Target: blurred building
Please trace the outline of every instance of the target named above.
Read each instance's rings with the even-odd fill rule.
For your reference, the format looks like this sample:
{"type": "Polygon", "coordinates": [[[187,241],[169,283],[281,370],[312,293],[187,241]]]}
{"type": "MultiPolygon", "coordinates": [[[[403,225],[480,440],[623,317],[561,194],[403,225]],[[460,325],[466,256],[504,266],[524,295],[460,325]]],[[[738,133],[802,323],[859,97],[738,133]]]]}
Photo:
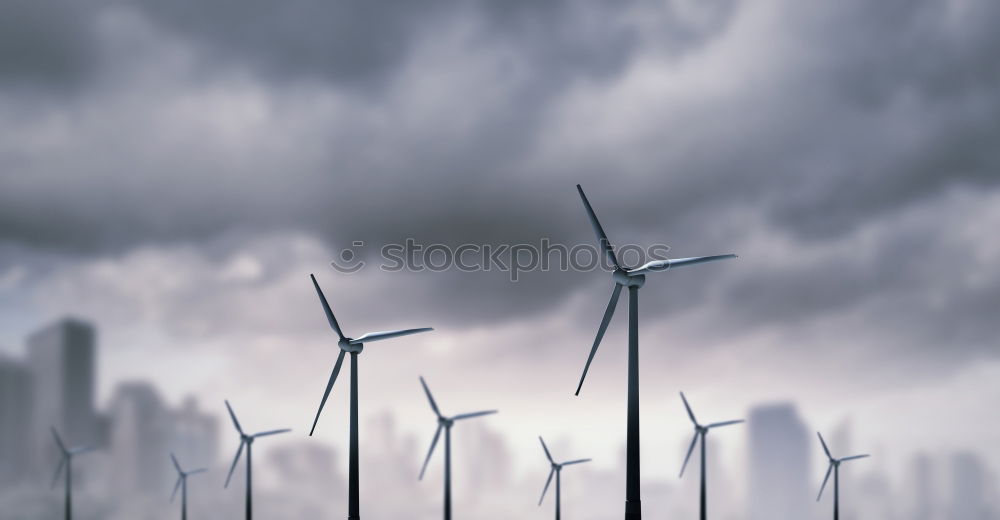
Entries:
{"type": "Polygon", "coordinates": [[[932,520],[937,518],[938,503],[937,499],[936,484],[934,478],[934,466],[930,456],[925,453],[918,453],[913,456],[909,465],[909,483],[908,487],[910,494],[908,498],[909,505],[907,509],[912,520],[932,520]]]}
{"type": "Polygon", "coordinates": [[[24,481],[30,472],[31,461],[28,451],[24,448],[30,445],[33,434],[32,412],[33,408],[33,379],[26,365],[20,361],[0,355],[0,462],[0,489],[12,487],[24,481]]]}
{"type": "Polygon", "coordinates": [[[169,451],[168,442],[171,437],[170,426],[170,416],[155,388],[147,382],[129,382],[117,385],[110,403],[110,450],[111,465],[109,478],[114,482],[114,489],[129,495],[143,494],[147,495],[160,494],[173,483],[174,475],[168,456],[169,451]]]}
{"type": "Polygon", "coordinates": [[[750,520],[802,520],[814,517],[814,499],[816,491],[811,484],[814,479],[811,462],[814,446],[812,440],[815,436],[806,428],[793,403],[782,403],[755,407],[750,410],[748,417],[749,438],[748,443],[748,504],[750,520]]]}
{"type": "Polygon", "coordinates": [[[214,464],[218,456],[218,423],[216,417],[201,410],[195,397],[189,396],[184,400],[179,409],[170,413],[171,435],[168,448],[180,459],[184,467],[207,467],[214,464]]]}
{"type": "Polygon", "coordinates": [[[954,454],[951,463],[951,495],[946,517],[950,520],[986,520],[994,517],[989,510],[987,490],[988,476],[983,462],[978,455],[968,452],[954,454]]]}

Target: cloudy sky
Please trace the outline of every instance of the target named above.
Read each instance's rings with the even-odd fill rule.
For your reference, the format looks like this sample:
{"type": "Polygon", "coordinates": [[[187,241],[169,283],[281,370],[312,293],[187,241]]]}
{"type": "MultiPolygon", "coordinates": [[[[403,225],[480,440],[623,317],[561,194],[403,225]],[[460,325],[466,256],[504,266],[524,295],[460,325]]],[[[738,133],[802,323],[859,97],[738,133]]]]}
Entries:
{"type": "MultiPolygon", "coordinates": [[[[308,280],[315,272],[347,332],[432,325],[435,333],[370,346],[361,359],[363,416],[389,411],[423,446],[434,428],[416,379],[423,373],[447,410],[500,408],[490,424],[509,443],[515,471],[542,471],[534,435],[547,434],[611,470],[624,440],[625,315],[623,302],[579,398],[571,395],[611,289],[610,276],[599,272],[527,272],[514,284],[504,272],[386,272],[377,268],[381,246],[413,239],[423,244],[593,243],[574,184],[582,183],[614,243],[666,244],[677,257],[736,252],[741,259],[651,276],[641,294],[645,473],[656,478],[674,474],[688,430],[676,394],[684,389],[708,415],[727,419],[765,401],[794,400],[812,428],[829,429],[850,418],[857,446],[882,453],[886,471],[898,472],[912,451],[976,450],[1000,469],[1000,451],[986,443],[999,435],[1000,362],[996,310],[1000,304],[1000,63],[1000,4],[990,0],[916,0],[804,2],[794,0],[472,1],[292,1],[9,0],[0,4],[0,349],[19,355],[26,333],[65,313],[90,319],[100,327],[102,404],[119,380],[152,378],[172,403],[193,392],[211,407],[226,397],[255,411],[248,421],[307,429],[337,350],[308,280]],[[339,274],[328,265],[355,242],[366,267],[355,274],[339,274]]],[[[321,441],[342,450],[346,439],[346,384],[342,381],[321,423],[321,441]]],[[[742,471],[738,433],[724,451],[734,474],[742,471]]]]}

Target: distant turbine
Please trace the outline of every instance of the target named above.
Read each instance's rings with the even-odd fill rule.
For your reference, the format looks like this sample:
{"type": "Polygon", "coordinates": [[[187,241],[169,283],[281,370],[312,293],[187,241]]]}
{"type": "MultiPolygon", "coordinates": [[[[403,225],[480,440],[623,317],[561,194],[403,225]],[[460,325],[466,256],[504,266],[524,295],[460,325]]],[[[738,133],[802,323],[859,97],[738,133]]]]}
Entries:
{"type": "Polygon", "coordinates": [[[422,376],[420,381],[431,407],[437,418],[438,425],[418,479],[422,480],[430,459],[433,453],[443,428],[445,432],[444,491],[444,520],[451,520],[451,514],[451,428],[455,421],[488,415],[496,414],[497,410],[482,411],[462,414],[451,417],[446,417],[441,414],[422,376]]]}
{"type": "Polygon", "coordinates": [[[686,399],[682,391],[680,394],[688,415],[694,426],[695,432],[680,473],[680,477],[682,477],[696,445],[700,438],[701,442],[700,450],[701,466],[700,491],[700,520],[707,520],[707,512],[706,497],[707,493],[706,484],[706,474],[707,470],[706,461],[706,447],[707,435],[710,429],[737,424],[744,423],[744,420],[733,420],[708,424],[704,426],[698,423],[693,412],[686,399]]]}
{"type": "Polygon", "coordinates": [[[832,471],[834,475],[834,511],[833,516],[834,520],[839,520],[839,468],[841,463],[847,461],[865,458],[871,456],[866,454],[851,456],[837,459],[832,456],[821,434],[817,433],[825,454],[829,459],[828,471],[827,471],[817,498],[817,502],[821,499],[824,489],[832,471]]]}
{"type": "Polygon", "coordinates": [[[177,480],[171,496],[171,502],[173,502],[179,488],[181,491],[181,520],[187,520],[187,477],[191,475],[202,473],[208,470],[204,468],[201,468],[186,472],[182,470],[181,466],[173,453],[170,453],[171,460],[178,474],[177,480]]]}
{"type": "Polygon", "coordinates": [[[363,351],[364,343],[408,335],[433,330],[432,328],[421,328],[367,333],[357,338],[345,337],[325,297],[314,276],[310,276],[330,325],[338,335],[340,351],[317,411],[310,433],[312,435],[339,373],[345,353],[351,353],[350,427],[349,480],[349,513],[348,520],[360,520],[359,508],[358,433],[358,366],[357,355],[363,351]]]}
{"type": "Polygon", "coordinates": [[[67,449],[54,427],[52,427],[51,432],[61,453],[61,459],[53,478],[51,486],[54,487],[64,467],[66,471],[65,486],[64,518],[67,520],[72,520],[72,460],[74,456],[95,450],[96,448],[88,446],[81,446],[67,449]]]}
{"type": "Polygon", "coordinates": [[[674,268],[737,257],[733,254],[666,260],[655,260],[638,267],[629,269],[620,265],[611,243],[606,235],[579,183],[577,188],[601,249],[614,267],[612,278],[615,284],[611,297],[584,368],[576,393],[578,395],[593,359],[614,313],[622,287],[628,287],[629,293],[628,394],[626,464],[626,501],[625,516],[626,520],[641,520],[640,485],[640,457],[638,355],[638,289],[645,283],[645,274],[664,271],[674,268]]]}
{"type": "Polygon", "coordinates": [[[226,400],[225,404],[231,418],[234,426],[240,437],[240,444],[233,461],[227,477],[224,488],[228,488],[231,478],[245,446],[247,455],[246,468],[246,489],[245,516],[246,520],[252,520],[252,446],[255,438],[290,432],[291,429],[282,429],[259,432],[251,435],[244,432],[228,400],[226,400]]]}
{"type": "Polygon", "coordinates": [[[556,480],[556,490],[555,519],[560,520],[561,510],[561,485],[560,481],[561,469],[565,466],[587,462],[593,459],[580,459],[559,463],[555,463],[543,439],[539,436],[540,441],[547,459],[550,463],[551,467],[546,483],[539,501],[539,506],[543,503],[544,497],[551,482],[554,473],[556,480]]]}

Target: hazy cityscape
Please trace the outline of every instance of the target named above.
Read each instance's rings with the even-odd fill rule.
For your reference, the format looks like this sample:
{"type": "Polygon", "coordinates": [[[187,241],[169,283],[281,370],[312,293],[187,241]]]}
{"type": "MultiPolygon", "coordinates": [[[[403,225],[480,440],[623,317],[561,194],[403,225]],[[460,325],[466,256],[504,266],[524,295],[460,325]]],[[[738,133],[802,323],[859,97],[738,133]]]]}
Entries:
{"type": "MultiPolygon", "coordinates": [[[[177,507],[167,501],[176,476],[166,454],[173,452],[189,465],[208,465],[212,471],[190,482],[192,518],[236,517],[240,515],[242,482],[225,492],[221,487],[230,454],[219,447],[230,431],[217,403],[200,403],[194,395],[175,405],[165,402],[152,383],[140,381],[119,382],[107,403],[95,403],[96,361],[101,352],[96,327],[79,319],[65,319],[42,327],[25,340],[25,356],[0,360],[0,490],[0,509],[5,520],[56,517],[61,506],[61,491],[48,486],[58,453],[48,431],[52,425],[74,444],[93,444],[101,449],[74,468],[78,489],[77,517],[85,519],[174,519],[177,507]]],[[[729,520],[793,520],[827,518],[827,502],[816,504],[815,495],[823,467],[813,462],[818,448],[813,429],[801,419],[794,402],[757,404],[747,411],[746,432],[726,432],[745,437],[745,461],[725,466],[709,459],[713,517],[729,520]]],[[[904,479],[892,479],[876,453],[871,465],[849,469],[841,494],[850,497],[842,515],[851,520],[984,520],[999,518],[998,483],[992,470],[976,452],[907,454],[904,479]]],[[[343,451],[299,434],[297,439],[280,441],[266,448],[259,463],[258,506],[264,518],[304,519],[340,518],[345,495],[343,451]]],[[[459,460],[457,509],[477,518],[548,518],[550,504],[535,506],[544,474],[518,472],[511,466],[509,441],[487,426],[470,424],[457,439],[459,449],[477,456],[459,460]]],[[[420,486],[415,477],[421,460],[423,439],[401,434],[392,415],[376,414],[365,421],[363,504],[374,518],[429,519],[439,516],[439,488],[420,486]]],[[[620,477],[624,463],[612,471],[580,467],[564,486],[563,508],[568,516],[589,520],[606,519],[618,510],[620,477]]],[[[696,512],[694,480],[676,481],[646,479],[643,486],[645,505],[676,518],[691,518],[696,512]]],[[[828,436],[831,445],[844,452],[855,450],[849,421],[828,436]]],[[[440,478],[431,471],[428,480],[440,478]]],[[[576,451],[587,447],[577,442],[576,451]]]]}

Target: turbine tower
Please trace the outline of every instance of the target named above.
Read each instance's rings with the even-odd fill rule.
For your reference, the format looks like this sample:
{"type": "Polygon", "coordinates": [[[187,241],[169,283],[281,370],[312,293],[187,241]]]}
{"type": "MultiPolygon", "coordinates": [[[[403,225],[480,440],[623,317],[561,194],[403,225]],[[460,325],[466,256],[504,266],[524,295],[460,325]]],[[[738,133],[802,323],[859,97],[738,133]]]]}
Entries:
{"type": "Polygon", "coordinates": [[[67,449],[54,427],[51,427],[51,432],[60,451],[61,455],[60,461],[53,478],[51,486],[55,486],[62,471],[65,467],[65,487],[64,516],[65,520],[72,520],[72,460],[74,456],[95,450],[96,448],[88,446],[81,446],[67,449]]]}
{"type": "Polygon", "coordinates": [[[612,245],[604,231],[579,183],[577,188],[587,214],[598,240],[598,244],[613,267],[612,277],[615,286],[584,368],[576,393],[578,395],[597,350],[615,311],[622,287],[628,287],[629,293],[628,383],[627,399],[626,480],[625,520],[641,520],[640,479],[638,348],[638,291],[645,283],[645,275],[680,267],[737,257],[733,254],[666,260],[654,260],[635,268],[626,268],[619,264],[612,245]]]}
{"type": "Polygon", "coordinates": [[[420,381],[431,407],[437,418],[438,425],[418,479],[422,479],[440,436],[442,428],[445,432],[444,491],[443,519],[451,520],[451,429],[455,421],[488,415],[496,414],[497,410],[482,411],[462,414],[451,417],[442,416],[433,397],[422,376],[420,381]]]}
{"type": "Polygon", "coordinates": [[[866,454],[851,456],[837,459],[832,456],[821,434],[817,432],[820,441],[824,451],[829,460],[828,471],[827,471],[817,498],[817,503],[821,498],[831,472],[834,474],[834,511],[833,516],[834,520],[839,520],[839,468],[842,463],[847,461],[865,458],[871,456],[866,454]]]}
{"type": "Polygon", "coordinates": [[[208,471],[204,467],[190,471],[183,471],[177,459],[173,453],[170,453],[171,460],[178,474],[177,480],[171,496],[171,502],[173,502],[179,489],[181,490],[181,520],[187,520],[187,477],[191,475],[202,473],[208,471]]]}
{"type": "Polygon", "coordinates": [[[349,482],[349,506],[348,520],[359,520],[359,468],[358,425],[358,356],[363,350],[365,343],[409,335],[432,330],[432,328],[420,328],[367,333],[355,338],[345,337],[314,275],[309,274],[330,325],[339,338],[338,344],[340,351],[317,411],[309,435],[313,435],[321,413],[327,401],[340,370],[346,353],[351,353],[350,414],[349,482]]]}
{"type": "Polygon", "coordinates": [[[561,484],[560,480],[561,470],[564,466],[572,465],[587,462],[593,459],[580,459],[559,463],[555,463],[543,439],[539,436],[540,441],[547,459],[550,463],[551,467],[548,477],[539,501],[539,507],[542,503],[545,495],[554,475],[556,480],[555,519],[560,520],[561,510],[561,484]]]}
{"type": "Polygon", "coordinates": [[[259,432],[254,434],[248,434],[244,432],[228,400],[226,400],[225,404],[234,426],[240,437],[240,444],[233,461],[226,480],[224,488],[228,488],[229,483],[237,464],[239,461],[245,446],[246,450],[246,485],[245,516],[246,520],[252,520],[252,449],[253,443],[256,438],[290,432],[291,429],[282,429],[259,432]]]}
{"type": "Polygon", "coordinates": [[[712,423],[705,425],[698,423],[692,410],[683,392],[680,394],[688,415],[694,426],[695,433],[686,456],[679,476],[682,477],[696,445],[700,439],[701,443],[700,448],[701,469],[700,484],[700,520],[707,520],[707,494],[706,475],[707,471],[706,460],[706,451],[707,435],[711,429],[736,424],[744,423],[744,420],[734,420],[712,423]]]}

